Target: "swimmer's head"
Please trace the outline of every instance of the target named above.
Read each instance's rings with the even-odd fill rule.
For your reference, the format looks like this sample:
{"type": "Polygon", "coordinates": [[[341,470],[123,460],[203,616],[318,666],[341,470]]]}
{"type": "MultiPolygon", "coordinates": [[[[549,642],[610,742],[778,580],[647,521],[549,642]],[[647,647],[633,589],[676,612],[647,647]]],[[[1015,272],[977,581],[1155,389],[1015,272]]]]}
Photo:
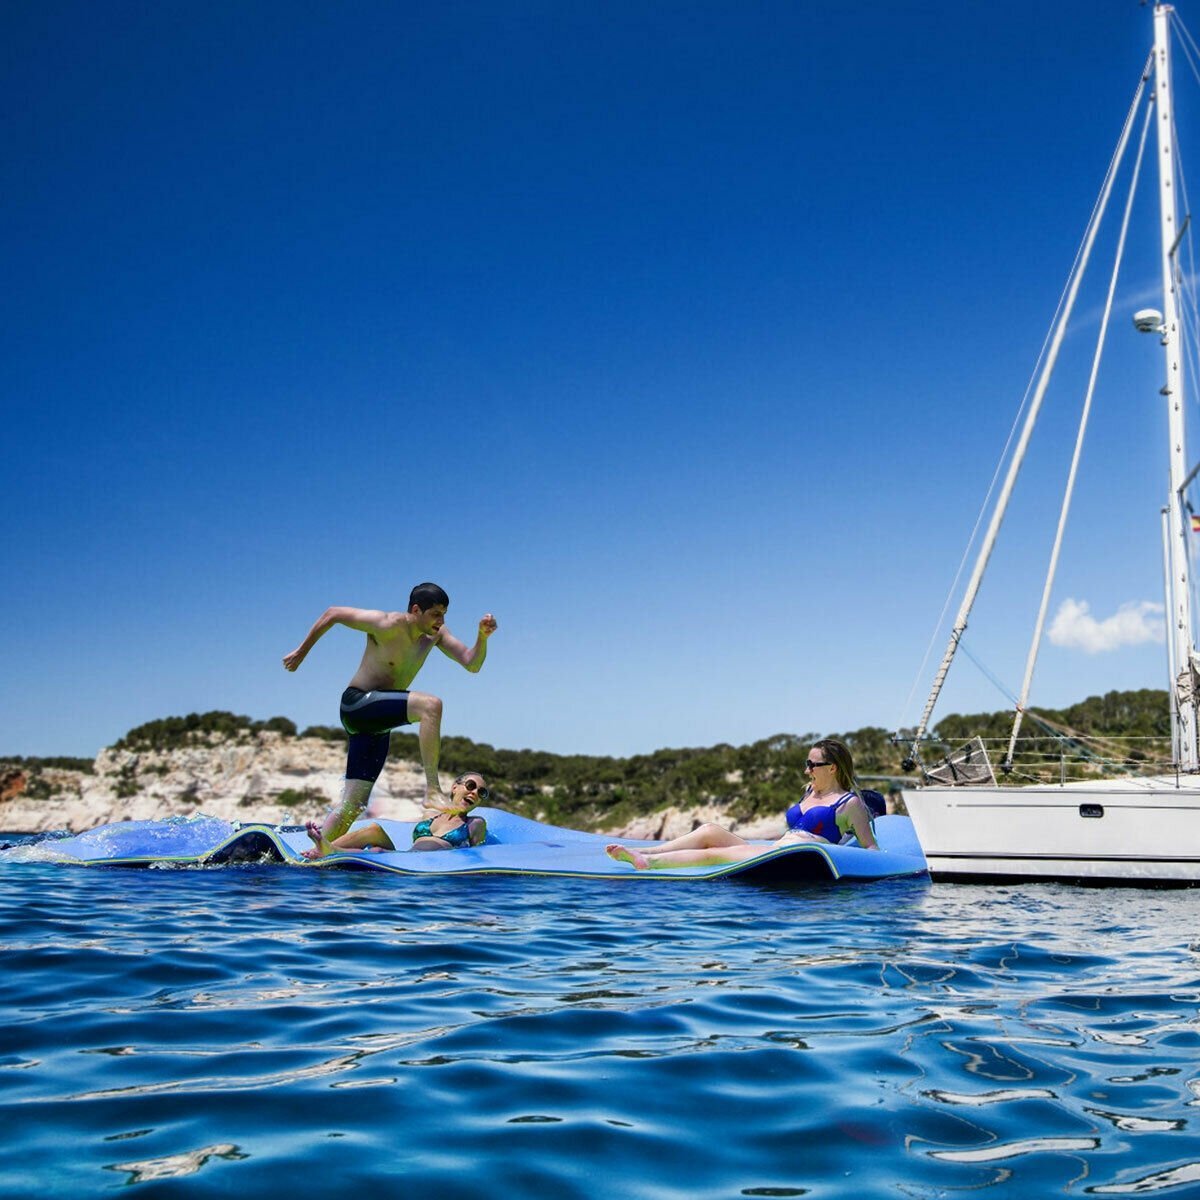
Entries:
{"type": "Polygon", "coordinates": [[[467,772],[455,779],[451,787],[451,800],[465,809],[473,808],[477,804],[486,803],[490,798],[490,791],[482,775],[478,772],[467,772]]]}
{"type": "Polygon", "coordinates": [[[411,592],[408,612],[415,620],[416,629],[420,634],[436,639],[440,636],[449,602],[446,592],[436,584],[426,582],[416,586],[411,592]]]}
{"type": "MultiPolygon", "coordinates": [[[[854,769],[851,751],[842,741],[832,738],[826,738],[813,743],[811,749],[820,753],[820,760],[814,760],[810,752],[809,761],[832,765],[839,787],[846,791],[854,790],[854,769]]],[[[821,783],[825,782],[824,775],[822,775],[821,783]]]]}
{"type": "Polygon", "coordinates": [[[412,612],[414,606],[419,612],[424,612],[433,607],[439,605],[444,609],[448,609],[450,602],[448,595],[440,586],[430,582],[425,582],[414,587],[410,594],[408,611],[412,612]]]}

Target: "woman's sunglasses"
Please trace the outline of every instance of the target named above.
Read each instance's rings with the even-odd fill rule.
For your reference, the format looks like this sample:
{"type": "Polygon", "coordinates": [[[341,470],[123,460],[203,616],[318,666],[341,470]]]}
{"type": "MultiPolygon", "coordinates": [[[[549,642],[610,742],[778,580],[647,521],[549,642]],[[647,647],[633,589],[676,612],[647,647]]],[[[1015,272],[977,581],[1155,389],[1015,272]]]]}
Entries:
{"type": "Polygon", "coordinates": [[[485,786],[479,785],[474,778],[465,777],[461,777],[455,780],[455,784],[461,784],[468,793],[476,793],[477,797],[480,802],[486,802],[490,797],[490,790],[485,786]]]}
{"type": "Polygon", "coordinates": [[[815,762],[809,758],[805,763],[805,769],[811,771],[820,767],[830,766],[834,764],[826,762],[815,762]]]}

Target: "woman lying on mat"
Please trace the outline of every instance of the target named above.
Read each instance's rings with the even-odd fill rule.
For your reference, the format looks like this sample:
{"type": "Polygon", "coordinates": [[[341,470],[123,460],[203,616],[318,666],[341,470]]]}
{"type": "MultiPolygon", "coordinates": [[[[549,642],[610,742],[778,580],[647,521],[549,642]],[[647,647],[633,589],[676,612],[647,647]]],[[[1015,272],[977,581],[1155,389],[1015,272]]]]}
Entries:
{"type": "MultiPolygon", "coordinates": [[[[487,837],[486,821],[481,817],[468,816],[472,809],[490,798],[490,793],[482,775],[477,772],[469,772],[457,778],[451,786],[449,804],[445,807],[426,807],[414,829],[411,849],[417,851],[442,850],[481,845],[487,837]]],[[[334,839],[331,845],[338,850],[360,850],[372,848],[395,850],[396,846],[380,824],[371,823],[334,839]]],[[[319,850],[320,824],[311,821],[306,828],[319,850]]]]}
{"type": "MultiPolygon", "coordinates": [[[[832,738],[819,740],[812,747],[804,768],[810,781],[801,800],[789,808],[786,815],[788,829],[771,847],[783,847],[809,841],[839,843],[853,835],[864,849],[879,850],[871,824],[872,812],[854,787],[852,752],[841,742],[832,738]]],[[[742,861],[764,853],[764,845],[751,843],[717,824],[706,824],[689,833],[658,846],[632,849],[615,842],[606,847],[606,853],[615,860],[627,862],[639,870],[691,866],[707,866],[742,861]]]]}

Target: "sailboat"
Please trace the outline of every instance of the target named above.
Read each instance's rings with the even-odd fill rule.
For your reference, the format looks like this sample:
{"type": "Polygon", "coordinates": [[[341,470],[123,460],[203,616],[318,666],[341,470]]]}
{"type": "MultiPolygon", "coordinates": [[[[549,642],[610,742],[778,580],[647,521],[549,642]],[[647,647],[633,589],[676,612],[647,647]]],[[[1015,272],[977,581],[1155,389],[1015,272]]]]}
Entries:
{"type": "Polygon", "coordinates": [[[1020,434],[1014,446],[945,651],[917,728],[896,733],[907,752],[905,768],[920,771],[920,782],[902,792],[934,881],[1046,881],[1153,886],[1200,884],[1200,747],[1197,742],[1200,665],[1193,627],[1190,551],[1191,509],[1185,493],[1200,469],[1188,470],[1185,433],[1185,333],[1191,332],[1180,306],[1187,279],[1180,253],[1189,220],[1180,225],[1175,198],[1181,193],[1171,77],[1172,6],[1158,3],[1153,10],[1154,42],[1065,295],[1020,434]],[[1143,154],[1150,139],[1157,145],[1162,291],[1162,311],[1145,309],[1134,316],[1135,327],[1160,339],[1165,371],[1160,392],[1168,414],[1169,463],[1161,513],[1172,758],[1150,774],[1135,774],[1118,761],[1110,772],[1094,764],[1072,773],[1064,765],[1057,778],[1014,784],[1014,769],[1033,676],[1103,344],[1143,154]],[[980,737],[940,756],[930,753],[931,716],[964,635],[1058,355],[1119,166],[1142,117],[1141,136],[1104,315],[1033,640],[1006,750],[992,752],[980,737]]]}

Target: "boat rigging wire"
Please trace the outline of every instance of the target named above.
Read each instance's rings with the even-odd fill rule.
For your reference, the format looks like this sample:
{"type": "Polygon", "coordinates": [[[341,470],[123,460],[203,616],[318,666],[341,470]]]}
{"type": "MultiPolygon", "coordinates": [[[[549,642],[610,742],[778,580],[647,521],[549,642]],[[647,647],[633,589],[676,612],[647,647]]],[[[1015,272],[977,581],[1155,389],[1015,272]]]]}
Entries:
{"type": "MultiPolygon", "coordinates": [[[[939,636],[942,632],[948,611],[958,590],[959,583],[977,537],[1022,415],[1025,411],[1052,328],[1052,323],[1018,409],[1014,417],[1007,440],[999,457],[959,563],[948,589],[940,612],[933,628],[923,655],[901,709],[901,719],[893,738],[898,742],[903,740],[904,719],[911,706],[915,692],[925,674],[929,659],[939,636]]],[[[1056,316],[1063,301],[1060,296],[1059,307],[1055,311],[1056,316]]]]}
{"type": "Polygon", "coordinates": [[[1045,578],[1043,591],[1028,654],[1020,696],[1015,707],[1009,746],[1001,765],[1003,771],[1011,770],[1016,743],[1032,683],[1073,496],[1094,396],[1096,383],[1107,337],[1115,293],[1122,264],[1134,201],[1137,190],[1146,143],[1154,108],[1152,103],[1147,105],[1137,152],[1132,172],[1112,270],[1084,399],[1074,448],[1063,495],[1057,527],[1045,578]]]}
{"type": "MultiPolygon", "coordinates": [[[[1102,200],[1098,195],[1048,325],[1040,348],[1009,430],[958,565],[907,695],[901,708],[901,719],[894,734],[895,742],[905,741],[902,728],[916,691],[925,675],[929,659],[946,620],[947,614],[959,587],[962,576],[975,544],[1005,464],[1008,460],[1013,443],[1027,409],[1042,368],[1087,243],[1087,232],[1097,220],[1097,210],[1102,200]]],[[[1149,58],[1143,74],[1143,85],[1150,66],[1149,58]]],[[[1109,172],[1114,171],[1113,161],[1109,162],[1109,172]]]]}
{"type": "Polygon", "coordinates": [[[960,643],[960,647],[969,660],[976,666],[985,677],[1005,698],[1011,704],[1015,704],[1017,700],[1015,693],[996,676],[970,649],[965,643],[960,643]]]}
{"type": "MultiPolygon", "coordinates": [[[[1070,283],[1070,274],[1062,289],[1018,408],[1014,415],[1007,438],[999,456],[958,565],[933,628],[923,656],[901,709],[901,719],[893,738],[898,742],[902,740],[902,727],[917,688],[924,677],[930,656],[941,633],[950,607],[957,592],[962,575],[971,554],[1014,439],[1029,402],[1057,321],[1067,295],[1070,283]]],[[[1082,248],[1082,241],[1076,253],[1076,264],[1082,248]]]]}
{"type": "MultiPolygon", "coordinates": [[[[1032,370],[979,509],[970,534],[909,690],[900,709],[901,719],[893,735],[896,742],[907,740],[903,735],[903,725],[918,686],[925,673],[930,656],[944,625],[949,608],[957,591],[965,567],[974,546],[1000,476],[1039,375],[1087,242],[1087,232],[1097,220],[1097,210],[1102,202],[1103,187],[1094,204],[1084,236],[1081,240],[1049,323],[1032,370]]],[[[1136,109],[1141,90],[1149,78],[1153,56],[1151,52],[1143,69],[1141,83],[1131,106],[1131,116],[1136,109]]],[[[1109,165],[1107,179],[1113,172],[1121,150],[1119,145],[1109,165]]]]}
{"type": "MultiPolygon", "coordinates": [[[[1061,743],[1072,743],[1084,758],[1109,771],[1122,771],[1137,779],[1128,763],[1128,755],[1122,746],[1119,738],[1083,733],[1033,710],[1029,710],[1028,715],[1031,722],[1042,727],[1045,732],[1061,743]]],[[[1153,785],[1147,780],[1146,787],[1153,785]]]]}
{"type": "MultiPolygon", "coordinates": [[[[1120,738],[1094,734],[1085,734],[1067,725],[1058,723],[1035,709],[1025,709],[1025,715],[1032,724],[1039,727],[1048,736],[1063,744],[1069,743],[1076,747],[1079,757],[1097,765],[1111,773],[1118,772],[1133,775],[1135,770],[1128,762],[1128,756],[1120,744],[1120,738]]],[[[1161,741],[1162,737],[1147,734],[1146,741],[1161,741]]],[[[1163,760],[1162,765],[1173,765],[1172,760],[1163,760]]]]}
{"type": "Polygon", "coordinates": [[[1196,59],[1200,57],[1200,45],[1198,45],[1183,21],[1180,13],[1176,9],[1172,14],[1171,28],[1178,33],[1177,42],[1195,78],[1200,84],[1200,72],[1197,68],[1196,59]]]}
{"type": "Polygon", "coordinates": [[[918,725],[912,737],[908,759],[915,759],[951,664],[959,646],[991,555],[1061,348],[1080,287],[1112,189],[1154,61],[1153,51],[1148,57],[1127,113],[1120,135],[1086,228],[1083,240],[1070,273],[1066,300],[1057,319],[1048,353],[1011,459],[953,629],[918,725]]]}

